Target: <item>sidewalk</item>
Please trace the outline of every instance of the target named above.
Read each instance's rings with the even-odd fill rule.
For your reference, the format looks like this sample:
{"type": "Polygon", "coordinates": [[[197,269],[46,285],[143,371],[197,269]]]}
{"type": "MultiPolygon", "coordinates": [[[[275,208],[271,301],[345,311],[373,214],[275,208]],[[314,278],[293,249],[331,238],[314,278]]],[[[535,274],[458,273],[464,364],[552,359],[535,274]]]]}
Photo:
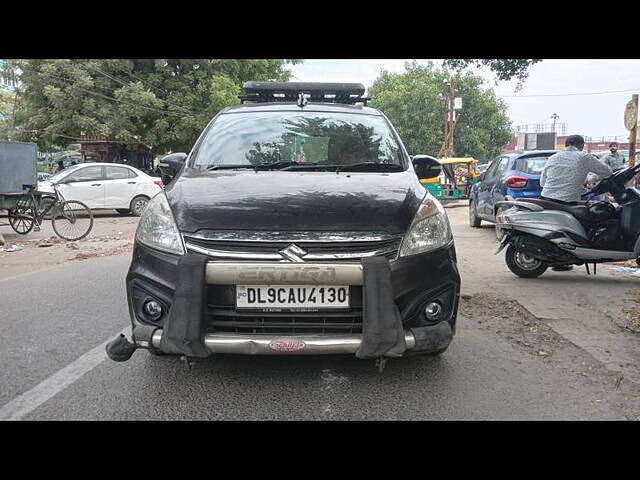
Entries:
{"type": "Polygon", "coordinates": [[[640,335],[630,323],[629,311],[637,311],[640,307],[640,276],[630,273],[618,265],[603,264],[598,267],[596,275],[587,275],[584,268],[576,267],[568,272],[547,271],[540,278],[524,279],[513,275],[508,269],[504,260],[504,254],[494,255],[498,245],[492,224],[484,222],[481,228],[472,228],[468,225],[467,208],[450,208],[447,212],[453,229],[458,258],[458,266],[462,279],[462,294],[478,297],[478,308],[483,308],[481,297],[485,295],[496,295],[517,302],[535,317],[546,322],[555,332],[585,351],[612,371],[621,372],[625,378],[640,385],[640,335]]]}
{"type": "Polygon", "coordinates": [[[10,278],[30,271],[47,269],[59,264],[71,261],[81,261],[91,258],[121,254],[130,252],[133,244],[133,239],[138,222],[138,217],[128,216],[124,217],[109,211],[99,212],[94,212],[94,224],[91,232],[86,238],[79,241],[69,242],[57,237],[51,226],[51,221],[44,221],[40,232],[33,230],[25,235],[17,235],[10,226],[0,225],[0,233],[5,239],[5,245],[0,245],[0,280],[10,278]]]}

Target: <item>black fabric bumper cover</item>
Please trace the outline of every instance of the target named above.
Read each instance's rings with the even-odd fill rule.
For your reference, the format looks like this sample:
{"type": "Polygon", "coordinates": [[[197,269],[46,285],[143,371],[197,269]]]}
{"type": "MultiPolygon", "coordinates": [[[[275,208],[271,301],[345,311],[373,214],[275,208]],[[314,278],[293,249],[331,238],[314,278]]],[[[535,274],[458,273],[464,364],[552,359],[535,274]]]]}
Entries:
{"type": "Polygon", "coordinates": [[[197,254],[188,254],[183,256],[178,260],[176,289],[168,317],[165,322],[160,344],[160,348],[163,352],[173,354],[180,354],[192,357],[206,357],[210,355],[203,342],[204,334],[203,322],[206,306],[206,286],[205,275],[206,265],[208,260],[206,256],[197,254]]]}
{"type": "Polygon", "coordinates": [[[370,257],[362,259],[363,271],[363,331],[361,343],[355,357],[362,359],[378,358],[382,356],[391,357],[401,357],[406,349],[403,324],[396,304],[392,286],[390,265],[387,257],[370,257]]]}

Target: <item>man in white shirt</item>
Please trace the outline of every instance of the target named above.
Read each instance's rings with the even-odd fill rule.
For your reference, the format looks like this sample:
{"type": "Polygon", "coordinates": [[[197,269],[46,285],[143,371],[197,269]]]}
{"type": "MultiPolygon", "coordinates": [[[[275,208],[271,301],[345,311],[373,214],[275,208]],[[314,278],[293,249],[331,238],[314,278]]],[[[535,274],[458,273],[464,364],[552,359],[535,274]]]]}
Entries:
{"type": "MultiPolygon", "coordinates": [[[[600,161],[593,155],[582,152],[584,145],[584,139],[579,135],[570,135],[565,142],[566,149],[553,155],[548,159],[541,175],[540,184],[543,188],[540,198],[544,200],[549,200],[565,204],[578,204],[581,199],[581,194],[587,177],[590,173],[594,173],[602,178],[610,176],[612,172],[611,168],[600,161]]],[[[551,269],[557,271],[563,271],[572,270],[573,266],[556,266],[551,269]]]]}
{"type": "Polygon", "coordinates": [[[602,178],[612,175],[612,169],[600,161],[593,155],[582,152],[584,145],[584,139],[579,135],[570,135],[565,142],[566,149],[553,155],[548,159],[541,175],[540,184],[543,188],[541,194],[541,199],[549,200],[564,203],[574,204],[580,201],[584,183],[589,173],[593,173],[602,178]]]}

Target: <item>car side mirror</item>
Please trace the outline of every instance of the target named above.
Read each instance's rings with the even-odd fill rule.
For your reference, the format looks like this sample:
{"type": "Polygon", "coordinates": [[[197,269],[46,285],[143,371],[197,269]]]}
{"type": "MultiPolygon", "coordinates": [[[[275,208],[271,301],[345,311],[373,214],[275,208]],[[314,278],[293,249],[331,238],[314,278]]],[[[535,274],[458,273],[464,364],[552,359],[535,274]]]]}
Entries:
{"type": "Polygon", "coordinates": [[[169,182],[165,182],[165,177],[170,181],[178,174],[184,165],[188,155],[185,153],[175,153],[163,157],[160,161],[158,165],[162,174],[163,183],[167,184],[169,182]]]}
{"type": "Polygon", "coordinates": [[[416,174],[419,179],[428,179],[437,177],[440,175],[442,168],[440,162],[436,158],[426,155],[416,155],[412,157],[412,161],[416,174]]]}

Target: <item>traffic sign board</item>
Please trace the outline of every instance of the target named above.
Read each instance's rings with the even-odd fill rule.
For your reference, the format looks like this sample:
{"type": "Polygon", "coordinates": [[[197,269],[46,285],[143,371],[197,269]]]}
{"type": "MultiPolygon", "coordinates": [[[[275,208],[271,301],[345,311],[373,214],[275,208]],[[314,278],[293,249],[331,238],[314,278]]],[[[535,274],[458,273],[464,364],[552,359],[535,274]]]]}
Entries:
{"type": "Polygon", "coordinates": [[[637,107],[636,103],[631,99],[627,104],[625,109],[624,116],[624,125],[627,130],[631,130],[637,125],[638,117],[637,107]]]}

